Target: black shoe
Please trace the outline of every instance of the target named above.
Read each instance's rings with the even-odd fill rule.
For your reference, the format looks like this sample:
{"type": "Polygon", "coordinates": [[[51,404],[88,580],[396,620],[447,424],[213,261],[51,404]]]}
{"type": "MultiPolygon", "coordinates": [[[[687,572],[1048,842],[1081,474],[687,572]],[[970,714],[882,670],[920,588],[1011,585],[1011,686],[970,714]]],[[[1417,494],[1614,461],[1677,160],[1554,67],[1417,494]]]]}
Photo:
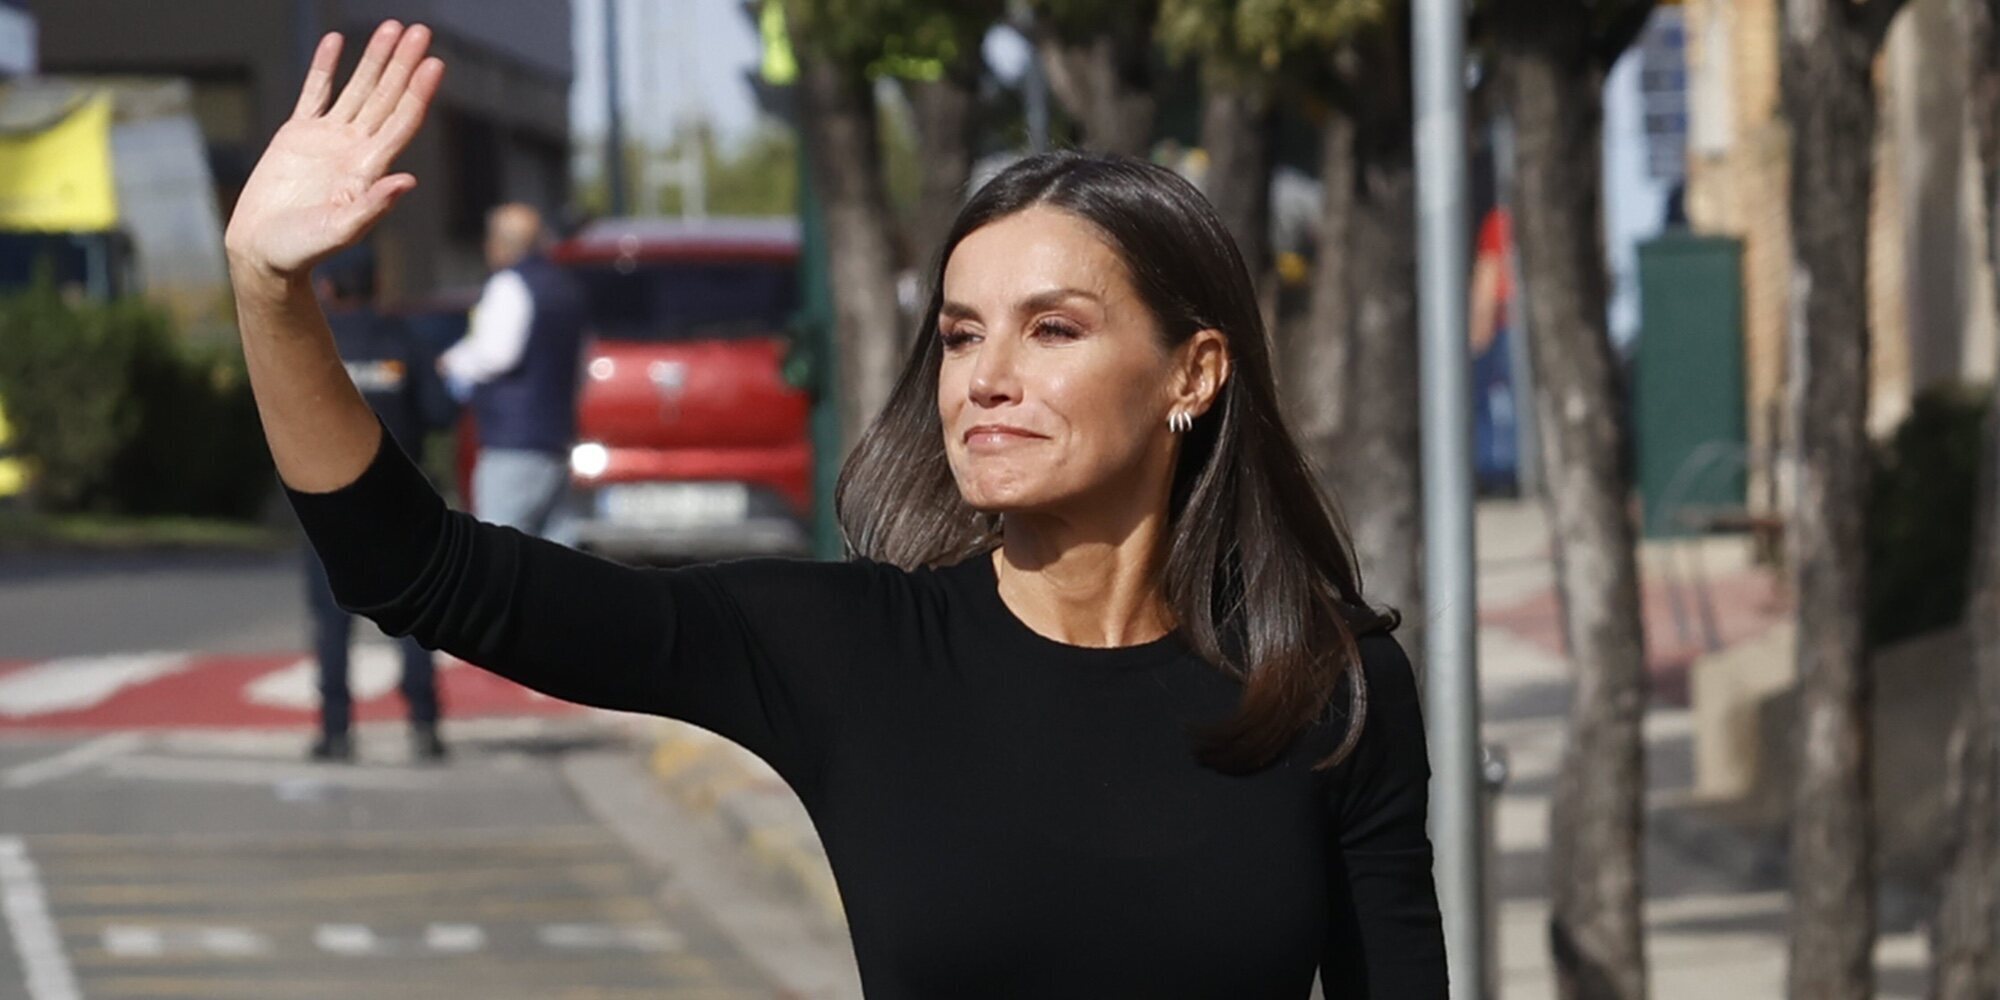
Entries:
{"type": "Polygon", "coordinates": [[[440,762],[448,758],[448,749],[442,740],[435,725],[417,725],[411,730],[412,757],[419,762],[440,762]]]}
{"type": "Polygon", "coordinates": [[[355,751],[350,735],[343,733],[338,734],[322,734],[310,749],[309,758],[317,762],[353,763],[355,756],[355,751]]]}

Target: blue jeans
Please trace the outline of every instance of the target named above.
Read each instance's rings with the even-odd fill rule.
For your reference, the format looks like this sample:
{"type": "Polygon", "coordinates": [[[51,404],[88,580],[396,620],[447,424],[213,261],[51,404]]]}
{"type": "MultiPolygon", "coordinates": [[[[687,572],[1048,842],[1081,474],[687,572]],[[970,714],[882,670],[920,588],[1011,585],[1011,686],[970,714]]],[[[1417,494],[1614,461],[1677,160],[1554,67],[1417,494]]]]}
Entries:
{"type": "Polygon", "coordinates": [[[474,513],[482,521],[515,528],[538,537],[555,537],[562,526],[559,514],[567,492],[570,471],[567,455],[522,449],[488,448],[479,452],[472,479],[474,513]]]}
{"type": "MultiPolygon", "coordinates": [[[[308,601],[313,621],[313,646],[318,663],[321,700],[321,732],[331,735],[347,734],[351,725],[352,701],[349,685],[350,651],[353,616],[337,605],[321,562],[309,550],[306,561],[308,601]]],[[[432,654],[413,638],[405,637],[398,641],[403,660],[400,687],[412,725],[426,726],[437,724],[440,713],[432,654]]]]}

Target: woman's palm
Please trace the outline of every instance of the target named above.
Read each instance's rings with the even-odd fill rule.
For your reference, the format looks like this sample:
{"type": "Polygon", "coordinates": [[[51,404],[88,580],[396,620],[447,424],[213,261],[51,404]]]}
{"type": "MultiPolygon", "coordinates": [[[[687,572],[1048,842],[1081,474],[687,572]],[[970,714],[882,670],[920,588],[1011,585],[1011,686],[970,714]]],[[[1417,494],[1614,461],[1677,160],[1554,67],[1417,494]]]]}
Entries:
{"type": "Polygon", "coordinates": [[[317,52],[293,116],[280,128],[248,179],[230,221],[227,242],[233,255],[247,264],[276,274],[299,275],[326,257],[359,241],[416,180],[408,174],[387,174],[391,165],[415,135],[442,76],[442,63],[424,56],[430,39],[427,29],[387,22],[376,32],[343,93],[328,107],[340,46],[338,35],[328,36],[317,52]]]}

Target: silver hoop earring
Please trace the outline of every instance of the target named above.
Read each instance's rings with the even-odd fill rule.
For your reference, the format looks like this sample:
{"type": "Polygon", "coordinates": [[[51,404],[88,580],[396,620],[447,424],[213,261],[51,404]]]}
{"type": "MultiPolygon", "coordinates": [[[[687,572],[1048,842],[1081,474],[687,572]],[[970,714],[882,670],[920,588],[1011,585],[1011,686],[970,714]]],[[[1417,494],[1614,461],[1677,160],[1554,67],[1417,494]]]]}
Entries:
{"type": "Polygon", "coordinates": [[[1192,416],[1185,411],[1176,411],[1169,416],[1168,421],[1170,431],[1177,433],[1184,433],[1192,427],[1192,416]]]}

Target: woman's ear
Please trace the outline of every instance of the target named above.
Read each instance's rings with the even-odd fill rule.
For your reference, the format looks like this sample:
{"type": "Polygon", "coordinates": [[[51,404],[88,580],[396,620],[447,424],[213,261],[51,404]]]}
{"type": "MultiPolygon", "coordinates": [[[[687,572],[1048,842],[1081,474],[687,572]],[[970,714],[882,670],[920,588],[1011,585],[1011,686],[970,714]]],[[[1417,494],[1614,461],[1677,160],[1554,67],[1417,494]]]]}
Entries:
{"type": "Polygon", "coordinates": [[[1226,334],[1214,329],[1202,329],[1191,336],[1180,350],[1180,374],[1178,398],[1181,406],[1194,417],[1206,412],[1220,394],[1231,373],[1231,365],[1226,334]]]}

